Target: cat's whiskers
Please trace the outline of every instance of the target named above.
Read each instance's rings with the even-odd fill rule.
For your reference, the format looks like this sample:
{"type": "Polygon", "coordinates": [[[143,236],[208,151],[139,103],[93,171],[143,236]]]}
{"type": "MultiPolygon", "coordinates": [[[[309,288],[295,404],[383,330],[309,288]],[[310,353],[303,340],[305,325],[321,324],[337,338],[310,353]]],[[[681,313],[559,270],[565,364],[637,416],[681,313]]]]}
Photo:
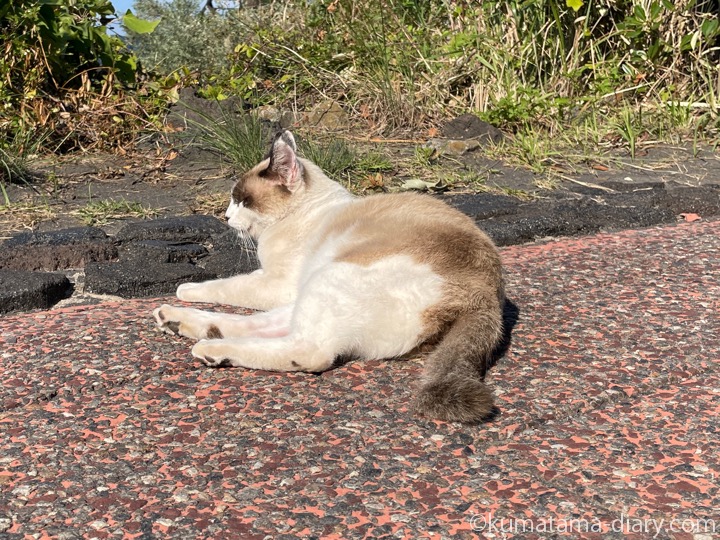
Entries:
{"type": "Polygon", "coordinates": [[[238,235],[240,242],[240,247],[242,252],[249,255],[253,256],[255,259],[257,256],[257,249],[256,245],[254,241],[247,231],[243,230],[237,230],[238,235]]]}

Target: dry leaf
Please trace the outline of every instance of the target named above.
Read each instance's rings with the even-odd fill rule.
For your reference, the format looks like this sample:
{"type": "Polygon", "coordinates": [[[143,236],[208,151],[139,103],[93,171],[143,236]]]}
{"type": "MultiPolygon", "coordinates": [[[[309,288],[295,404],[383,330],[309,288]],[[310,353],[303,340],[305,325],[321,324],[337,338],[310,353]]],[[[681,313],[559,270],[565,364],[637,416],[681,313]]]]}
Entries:
{"type": "Polygon", "coordinates": [[[700,221],[702,218],[698,214],[692,213],[682,213],[679,215],[683,218],[685,222],[689,222],[691,223],[696,221],[700,221]]]}
{"type": "Polygon", "coordinates": [[[364,189],[384,189],[384,179],[382,173],[380,173],[366,175],[361,181],[360,186],[364,189]]]}
{"type": "Polygon", "coordinates": [[[410,190],[425,191],[434,188],[438,185],[439,181],[431,182],[426,181],[418,179],[411,179],[404,182],[400,187],[401,190],[410,190]]]}

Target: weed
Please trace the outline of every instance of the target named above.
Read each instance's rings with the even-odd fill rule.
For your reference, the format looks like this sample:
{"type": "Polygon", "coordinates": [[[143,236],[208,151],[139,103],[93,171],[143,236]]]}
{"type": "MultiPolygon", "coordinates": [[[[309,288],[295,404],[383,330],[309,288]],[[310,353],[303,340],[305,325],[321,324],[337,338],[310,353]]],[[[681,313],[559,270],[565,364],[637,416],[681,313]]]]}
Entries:
{"type": "Polygon", "coordinates": [[[514,162],[528,168],[538,175],[545,172],[552,159],[559,153],[555,146],[546,132],[542,130],[527,127],[520,130],[511,139],[489,149],[490,155],[501,157],[507,161],[514,162]]]}
{"type": "Polygon", "coordinates": [[[230,197],[228,193],[214,193],[210,194],[202,194],[197,196],[190,209],[194,213],[199,213],[212,215],[219,218],[223,218],[228,206],[230,197]]]}
{"type": "Polygon", "coordinates": [[[10,200],[7,192],[6,183],[29,183],[33,176],[27,168],[24,157],[7,150],[0,148],[0,188],[5,206],[10,206],[10,200]]]}
{"type": "Polygon", "coordinates": [[[191,109],[200,120],[187,118],[188,123],[192,124],[199,135],[196,141],[197,145],[205,149],[213,151],[226,160],[238,171],[247,171],[262,160],[269,136],[268,131],[258,117],[252,114],[232,113],[219,106],[220,116],[216,118],[196,109],[191,109]]]}
{"type": "Polygon", "coordinates": [[[544,162],[546,158],[543,146],[538,133],[533,130],[524,130],[516,134],[515,139],[520,159],[536,173],[540,173],[544,172],[545,168],[544,162]]]}
{"type": "Polygon", "coordinates": [[[417,165],[421,167],[430,167],[435,160],[436,156],[436,151],[434,148],[427,146],[416,146],[414,152],[414,160],[417,165]]]}
{"type": "MultiPolygon", "coordinates": [[[[127,113],[137,112],[137,101],[130,97],[126,103],[123,88],[137,84],[142,72],[138,59],[125,45],[119,37],[108,32],[108,25],[114,18],[114,8],[110,0],[74,0],[70,2],[39,2],[35,0],[15,0],[2,3],[0,10],[0,41],[3,45],[0,55],[0,132],[0,140],[37,127],[50,127],[53,132],[51,139],[64,140],[72,131],[74,126],[85,123],[83,130],[88,136],[114,138],[97,121],[97,117],[111,119],[120,124],[129,119],[125,114],[115,112],[122,109],[127,113]],[[113,102],[119,106],[107,115],[97,113],[113,102]],[[95,115],[85,113],[94,108],[95,115]]],[[[145,22],[129,15],[137,29],[145,22]]]]}
{"type": "Polygon", "coordinates": [[[378,173],[392,171],[394,168],[394,164],[383,152],[374,151],[363,154],[354,161],[353,170],[359,173],[378,173]]]}
{"type": "Polygon", "coordinates": [[[88,202],[84,207],[73,212],[87,225],[102,225],[107,224],[110,220],[130,218],[134,217],[143,219],[151,217],[157,214],[155,210],[144,207],[141,203],[128,201],[123,199],[119,200],[113,200],[107,199],[105,200],[88,202]]]}
{"type": "MultiPolygon", "coordinates": [[[[693,132],[694,138],[712,137],[720,121],[720,22],[716,1],[627,0],[622,2],[575,0],[452,2],[445,0],[376,0],[320,0],[297,2],[238,2],[237,9],[228,2],[207,3],[201,14],[193,0],[136,0],[136,7],[143,16],[161,20],[153,34],[127,34],[132,53],[106,31],[104,22],[113,12],[109,0],[41,3],[42,21],[35,0],[17,0],[0,9],[0,34],[8,46],[0,54],[0,79],[8,82],[0,91],[0,140],[24,126],[42,123],[70,140],[63,150],[93,147],[104,141],[128,141],[137,136],[138,125],[158,127],[163,105],[175,99],[178,86],[197,85],[201,95],[218,99],[240,95],[251,108],[268,102],[278,107],[308,110],[320,100],[334,100],[355,114],[350,123],[372,133],[423,133],[449,117],[471,111],[514,135],[504,148],[509,158],[537,172],[544,172],[560,146],[579,146],[583,153],[594,154],[621,138],[635,157],[642,135],[677,141],[693,132]],[[160,70],[162,75],[143,73],[137,58],[160,70]]],[[[238,169],[246,169],[261,160],[268,136],[256,118],[228,112],[224,118],[201,118],[197,143],[220,154],[238,169]]],[[[332,175],[348,177],[351,170],[369,176],[392,168],[392,164],[377,156],[355,156],[341,145],[311,143],[302,151],[332,175]]],[[[417,149],[413,165],[417,176],[431,174],[435,155],[431,149],[417,149]]]]}
{"type": "Polygon", "coordinates": [[[356,158],[355,154],[346,142],[341,139],[332,139],[329,143],[325,144],[314,142],[308,139],[301,139],[299,142],[299,151],[305,158],[311,161],[323,170],[328,176],[337,180],[345,173],[351,170],[355,163],[356,158]]]}
{"type": "Polygon", "coordinates": [[[621,112],[616,125],[617,132],[623,140],[627,143],[631,158],[635,159],[638,139],[641,132],[640,126],[641,124],[641,119],[635,117],[633,110],[626,106],[621,112]]]}
{"type": "Polygon", "coordinates": [[[498,191],[506,195],[522,200],[531,200],[537,198],[534,195],[524,190],[506,187],[497,187],[498,191]]]}
{"type": "Polygon", "coordinates": [[[53,218],[56,214],[47,203],[17,202],[11,204],[0,204],[0,230],[5,232],[16,231],[27,229],[32,229],[39,223],[53,218]]]}
{"type": "Polygon", "coordinates": [[[33,134],[30,130],[17,131],[8,139],[4,143],[0,140],[0,188],[5,206],[10,204],[5,183],[24,184],[28,185],[39,178],[37,174],[31,171],[29,167],[30,163],[35,156],[47,137],[47,132],[43,132],[39,135],[33,134]]]}
{"type": "Polygon", "coordinates": [[[545,176],[547,177],[537,178],[533,180],[533,184],[540,189],[545,190],[551,191],[556,189],[561,185],[558,179],[551,176],[545,176]]]}

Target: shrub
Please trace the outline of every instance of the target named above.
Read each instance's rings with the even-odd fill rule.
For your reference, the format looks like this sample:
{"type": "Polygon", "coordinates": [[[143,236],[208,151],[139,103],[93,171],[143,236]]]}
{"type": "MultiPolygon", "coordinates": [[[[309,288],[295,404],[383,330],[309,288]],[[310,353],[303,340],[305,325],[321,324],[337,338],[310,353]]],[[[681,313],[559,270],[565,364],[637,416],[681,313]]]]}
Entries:
{"type": "MultiPolygon", "coordinates": [[[[201,81],[215,87],[212,96],[228,90],[259,102],[292,100],[300,104],[320,93],[343,101],[376,130],[417,128],[461,111],[474,110],[485,114],[496,123],[512,127],[522,122],[556,118],[568,105],[615,97],[637,100],[682,100],[703,99],[717,112],[720,89],[720,22],[712,0],[635,0],[587,2],[580,0],[495,0],[480,2],[449,2],[445,0],[316,0],[312,2],[276,3],[266,8],[234,10],[223,16],[227,48],[233,51],[221,71],[201,81]]],[[[209,18],[205,17],[205,39],[215,38],[209,18]]]]}
{"type": "MultiPolygon", "coordinates": [[[[114,8],[110,0],[75,0],[71,2],[56,2],[32,0],[14,0],[0,4],[0,38],[5,45],[0,53],[0,126],[0,147],[22,131],[48,125],[54,131],[62,125],[68,125],[67,116],[83,107],[89,107],[98,97],[105,99],[112,95],[118,85],[133,85],[140,71],[137,60],[118,37],[107,34],[107,25],[114,17],[114,8]]],[[[58,136],[67,138],[68,130],[58,136]]]]}
{"type": "Polygon", "coordinates": [[[197,0],[173,0],[168,3],[158,0],[136,0],[134,7],[140,17],[160,21],[153,33],[143,34],[128,31],[126,40],[144,63],[162,74],[167,74],[182,68],[209,74],[227,66],[227,58],[235,45],[231,17],[218,14],[201,12],[197,0]]]}

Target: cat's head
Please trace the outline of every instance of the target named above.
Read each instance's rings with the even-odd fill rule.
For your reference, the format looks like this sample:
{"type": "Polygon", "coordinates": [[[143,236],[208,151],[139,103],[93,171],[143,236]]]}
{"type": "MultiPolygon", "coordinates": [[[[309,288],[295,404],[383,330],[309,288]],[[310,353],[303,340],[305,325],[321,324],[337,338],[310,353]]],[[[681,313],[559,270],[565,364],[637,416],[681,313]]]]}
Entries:
{"type": "Polygon", "coordinates": [[[256,238],[269,226],[281,219],[287,214],[297,196],[305,189],[305,171],[297,156],[297,147],[293,135],[288,131],[282,131],[275,136],[268,155],[264,160],[240,177],[232,188],[231,200],[225,215],[229,225],[256,238]]]}

